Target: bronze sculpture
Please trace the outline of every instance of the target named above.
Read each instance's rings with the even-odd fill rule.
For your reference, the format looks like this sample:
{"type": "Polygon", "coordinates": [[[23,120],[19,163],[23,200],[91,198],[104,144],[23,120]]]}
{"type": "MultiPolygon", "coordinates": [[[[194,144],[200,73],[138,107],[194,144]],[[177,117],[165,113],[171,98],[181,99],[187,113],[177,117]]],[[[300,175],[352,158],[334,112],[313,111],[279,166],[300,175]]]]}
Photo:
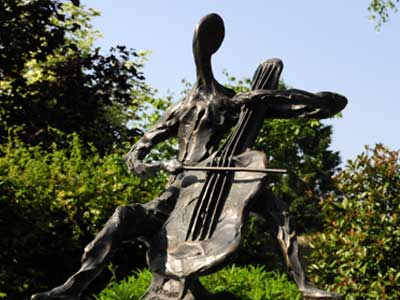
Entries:
{"type": "Polygon", "coordinates": [[[149,245],[148,260],[154,279],[145,295],[145,299],[199,299],[212,297],[199,282],[198,277],[221,268],[238,249],[241,239],[241,228],[253,206],[258,204],[268,217],[274,214],[265,204],[275,207],[277,236],[288,270],[306,299],[333,299],[339,296],[312,287],[307,281],[297,255],[297,243],[295,235],[290,231],[285,205],[265,190],[265,179],[268,173],[265,153],[250,150],[264,118],[323,118],[331,116],[342,110],[347,102],[346,98],[337,94],[327,92],[314,94],[299,90],[276,91],[283,65],[279,59],[268,60],[259,66],[252,81],[252,91],[238,94],[218,83],[213,76],[210,57],[219,49],[224,37],[224,27],[222,19],[217,14],[209,14],[200,21],[194,33],[193,46],[197,75],[197,81],[185,99],[168,109],[159,122],[136,143],[126,157],[127,166],[139,176],[148,177],[163,169],[173,174],[167,186],[157,199],[143,205],[137,204],[117,208],[114,214],[84,251],[81,268],[62,285],[49,291],[33,295],[31,300],[52,299],[77,300],[82,292],[101,271],[108,259],[123,241],[139,239],[149,245]],[[144,163],[143,159],[156,144],[177,135],[179,144],[178,159],[159,163],[144,163]],[[225,141],[221,147],[220,142],[225,137],[225,141]]]}

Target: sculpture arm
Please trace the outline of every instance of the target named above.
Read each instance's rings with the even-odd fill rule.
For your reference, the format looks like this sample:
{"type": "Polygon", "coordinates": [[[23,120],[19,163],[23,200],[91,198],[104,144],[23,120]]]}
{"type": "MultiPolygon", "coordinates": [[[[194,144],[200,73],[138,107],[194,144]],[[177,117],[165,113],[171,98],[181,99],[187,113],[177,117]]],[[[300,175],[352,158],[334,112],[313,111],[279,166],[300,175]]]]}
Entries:
{"type": "Polygon", "coordinates": [[[139,175],[143,177],[147,177],[160,169],[160,164],[144,164],[143,160],[154,146],[163,141],[177,134],[179,122],[179,103],[178,105],[170,107],[158,122],[141,137],[132,147],[125,157],[125,162],[129,169],[135,171],[139,175]]]}
{"type": "Polygon", "coordinates": [[[267,106],[265,118],[314,118],[321,119],[331,117],[343,110],[347,103],[347,99],[340,94],[328,92],[321,92],[315,94],[300,90],[294,89],[287,90],[255,90],[250,92],[237,94],[233,99],[236,104],[244,105],[263,104],[267,106]]]}

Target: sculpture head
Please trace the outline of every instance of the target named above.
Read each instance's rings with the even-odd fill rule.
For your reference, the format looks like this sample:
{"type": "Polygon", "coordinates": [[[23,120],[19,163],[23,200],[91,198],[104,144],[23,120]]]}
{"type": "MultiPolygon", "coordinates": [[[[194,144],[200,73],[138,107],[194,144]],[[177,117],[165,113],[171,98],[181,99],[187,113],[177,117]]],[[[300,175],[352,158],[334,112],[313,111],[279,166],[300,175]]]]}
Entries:
{"type": "Polygon", "coordinates": [[[196,60],[209,58],[218,50],[221,45],[224,38],[225,31],[224,28],[224,23],[221,17],[218,14],[212,13],[205,16],[200,20],[195,29],[193,40],[193,52],[196,60]]]}
{"type": "Polygon", "coordinates": [[[212,13],[205,16],[200,20],[195,29],[193,39],[193,52],[195,60],[197,77],[196,83],[193,87],[194,90],[200,88],[208,91],[209,94],[219,93],[231,97],[235,94],[233,90],[228,89],[220,85],[214,78],[211,65],[211,57],[220,47],[223,41],[225,33],[223,20],[218,14],[212,13]]]}

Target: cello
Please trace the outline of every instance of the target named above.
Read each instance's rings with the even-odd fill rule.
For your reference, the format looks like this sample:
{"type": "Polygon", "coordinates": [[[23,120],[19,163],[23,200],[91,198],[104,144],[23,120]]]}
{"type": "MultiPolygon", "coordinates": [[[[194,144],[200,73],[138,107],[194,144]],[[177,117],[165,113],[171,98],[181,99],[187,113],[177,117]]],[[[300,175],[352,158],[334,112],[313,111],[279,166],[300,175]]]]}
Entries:
{"type": "MultiPolygon", "coordinates": [[[[237,125],[228,137],[222,147],[208,158],[198,164],[197,167],[213,167],[207,172],[199,172],[195,170],[185,171],[179,198],[173,211],[164,225],[161,235],[156,238],[156,246],[152,245],[150,255],[150,267],[163,265],[166,275],[174,277],[183,278],[207,273],[209,269],[213,270],[237,250],[241,240],[241,230],[252,202],[265,184],[266,174],[261,172],[229,171],[229,168],[239,167],[253,169],[267,169],[267,158],[265,154],[259,151],[247,150],[255,139],[257,130],[262,124],[265,106],[253,105],[249,107],[242,107],[237,125]],[[218,170],[226,167],[228,171],[218,170]],[[158,241],[164,241],[162,246],[158,241]]],[[[260,66],[253,81],[253,88],[260,86],[274,88],[278,82],[281,69],[277,60],[266,62],[260,66]]]]}

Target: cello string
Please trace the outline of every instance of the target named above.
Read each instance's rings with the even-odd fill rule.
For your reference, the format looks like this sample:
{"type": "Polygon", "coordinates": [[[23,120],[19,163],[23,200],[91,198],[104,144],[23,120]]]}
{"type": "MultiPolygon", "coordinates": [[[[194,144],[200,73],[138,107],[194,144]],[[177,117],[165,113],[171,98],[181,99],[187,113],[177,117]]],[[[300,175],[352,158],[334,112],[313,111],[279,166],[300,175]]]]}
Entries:
{"type": "MultiPolygon", "coordinates": [[[[249,120],[249,115],[247,114],[247,110],[242,110],[241,114],[243,122],[242,120],[235,130],[234,134],[232,134],[233,137],[228,145],[223,149],[223,153],[221,161],[221,167],[224,166],[229,166],[232,155],[236,146],[236,141],[239,139],[243,132],[243,129],[246,128],[247,124],[249,120]]],[[[224,173],[227,174],[229,173],[224,173]]]]}
{"type": "MultiPolygon", "coordinates": [[[[198,201],[190,222],[188,237],[193,227],[193,223],[195,223],[195,229],[192,235],[197,236],[197,232],[200,224],[204,225],[205,218],[200,216],[205,213],[208,215],[210,204],[217,204],[219,203],[225,189],[226,181],[226,176],[221,177],[219,174],[212,173],[211,176],[207,176],[207,187],[203,189],[198,201]],[[215,191],[220,184],[221,186],[221,190],[215,202],[215,191]],[[205,212],[203,210],[206,203],[207,204],[205,212]],[[202,204],[200,209],[198,204],[202,204]],[[211,192],[211,199],[209,199],[210,194],[211,192]],[[211,185],[214,188],[210,189],[211,185]],[[224,177],[225,179],[220,182],[224,177]]],[[[217,164],[217,166],[224,166],[227,162],[230,166],[230,160],[233,156],[233,154],[237,148],[238,143],[240,139],[242,131],[246,126],[242,127],[239,120],[239,125],[228,138],[222,147],[217,153],[217,162],[213,161],[213,165],[217,164]],[[219,159],[219,154],[222,152],[223,159],[219,159]],[[236,142],[232,148],[232,144],[235,140],[236,142]],[[236,130],[241,128],[242,130],[236,130]]],[[[262,87],[266,87],[269,83],[276,86],[276,82],[270,82],[271,76],[272,74],[277,73],[272,71],[273,67],[269,63],[265,69],[263,65],[259,66],[253,78],[251,87],[253,90],[262,87]]],[[[212,219],[212,223],[215,224],[215,215],[216,211],[214,210],[212,219]]],[[[210,217],[205,217],[208,221],[210,217]]],[[[202,225],[200,228],[205,228],[202,225]]],[[[247,112],[243,114],[246,116],[247,112]]],[[[211,230],[210,235],[213,230],[211,230]]]]}
{"type": "MultiPolygon", "coordinates": [[[[220,211],[218,203],[223,195],[225,190],[226,179],[222,181],[222,183],[218,184],[220,180],[217,180],[222,176],[218,176],[214,185],[213,191],[215,191],[218,185],[221,185],[220,192],[216,200],[214,196],[214,192],[211,193],[211,199],[207,199],[209,194],[207,193],[206,201],[208,202],[207,209],[203,212],[207,214],[206,218],[202,218],[202,223],[200,227],[201,231],[201,235],[200,239],[204,236],[204,232],[208,232],[209,237],[212,235],[213,229],[215,226],[215,220],[217,216],[217,211],[220,211]],[[211,214],[210,209],[213,209],[211,214]]],[[[223,159],[219,160],[218,166],[226,166],[227,162],[230,166],[230,160],[236,152],[237,146],[245,129],[247,126],[247,122],[251,114],[249,108],[244,108],[241,113],[241,117],[247,121],[243,122],[240,122],[239,126],[236,127],[233,133],[222,148],[221,147],[223,155],[222,154],[223,159]]],[[[263,72],[262,73],[263,69],[261,65],[256,72],[256,80],[252,82],[254,83],[253,88],[257,86],[257,82],[263,82],[262,86],[269,78],[269,72],[263,72]]],[[[226,175],[221,178],[226,178],[226,175]]]]}
{"type": "MultiPolygon", "coordinates": [[[[205,220],[207,217],[210,206],[214,206],[216,201],[215,197],[216,193],[215,191],[219,188],[223,188],[221,185],[221,179],[223,179],[225,174],[220,173],[216,174],[214,171],[211,175],[213,180],[211,184],[203,195],[201,200],[202,204],[201,208],[199,212],[205,216],[196,220],[194,234],[195,238],[197,237],[201,238],[204,232],[205,220]]],[[[235,140],[238,133],[238,129],[242,128],[243,124],[246,120],[246,115],[241,114],[239,118],[239,122],[228,138],[226,143],[220,149],[219,154],[216,161],[214,159],[213,164],[216,163],[220,167],[226,165],[224,153],[228,151],[232,146],[233,141],[235,140]]]]}
{"type": "MultiPolygon", "coordinates": [[[[190,236],[193,241],[197,236],[199,219],[205,208],[205,202],[208,197],[210,187],[215,185],[215,182],[219,176],[214,172],[207,172],[206,181],[204,185],[197,201],[191,217],[187,234],[185,240],[189,240],[190,236]]],[[[233,131],[229,136],[227,140],[224,144],[223,147],[218,150],[216,156],[212,162],[212,166],[219,166],[218,160],[223,149],[225,149],[225,145],[229,144],[231,139],[233,135],[233,131]]],[[[238,127],[243,121],[243,117],[241,114],[239,118],[238,127]]]]}
{"type": "MultiPolygon", "coordinates": [[[[234,173],[230,172],[224,172],[220,186],[220,190],[215,199],[211,203],[210,207],[207,211],[207,217],[203,223],[202,230],[202,234],[204,238],[208,235],[210,238],[215,228],[216,222],[219,218],[219,214],[223,207],[225,202],[223,198],[229,191],[231,184],[227,183],[231,183],[234,173]]],[[[245,121],[241,125],[236,132],[235,137],[235,141],[231,145],[230,149],[226,149],[225,156],[223,160],[226,166],[230,166],[231,162],[239,141],[240,141],[248,125],[251,118],[251,112],[247,109],[243,109],[242,112],[244,115],[245,121]]]]}
{"type": "MultiPolygon", "coordinates": [[[[209,183],[205,189],[203,188],[204,193],[202,193],[199,203],[201,203],[200,209],[197,212],[197,217],[194,224],[193,236],[193,240],[199,237],[200,239],[203,231],[204,224],[204,220],[208,212],[209,207],[215,202],[215,190],[221,186],[221,178],[224,174],[213,172],[209,175],[211,179],[209,183]]],[[[213,164],[220,167],[225,165],[224,157],[224,153],[230,148],[237,135],[238,128],[241,128],[246,116],[241,114],[239,118],[239,122],[235,128],[231,133],[228,138],[226,142],[220,149],[217,157],[213,160],[213,164]]]]}
{"type": "MultiPolygon", "coordinates": [[[[227,173],[222,183],[221,190],[216,201],[214,206],[211,221],[207,210],[207,219],[205,223],[204,221],[203,231],[208,227],[206,231],[208,231],[208,239],[212,236],[218,221],[219,215],[223,208],[224,201],[221,200],[225,193],[225,187],[227,180],[227,173]]],[[[273,81],[272,74],[276,73],[273,67],[269,63],[265,69],[263,64],[259,66],[255,74],[254,78],[252,82],[252,90],[265,87],[270,83],[271,86],[276,86],[276,82],[273,81]]],[[[230,141],[236,140],[233,147],[225,148],[224,159],[225,164],[227,159],[229,160],[228,164],[230,165],[231,160],[236,153],[237,147],[242,138],[243,133],[245,132],[248,124],[248,121],[253,112],[254,111],[246,107],[243,113],[246,117],[246,121],[244,125],[240,126],[239,130],[236,131],[235,138],[230,141]]],[[[202,234],[204,237],[206,235],[202,234]]]]}
{"type": "MultiPolygon", "coordinates": [[[[221,191],[218,196],[215,207],[212,211],[211,218],[209,218],[209,222],[208,226],[209,228],[208,237],[210,238],[214,232],[218,222],[221,213],[225,203],[226,198],[232,184],[232,180],[236,173],[231,172],[226,174],[221,191]],[[227,180],[229,176],[229,181],[227,180]]],[[[246,121],[240,129],[239,133],[235,142],[232,149],[230,149],[229,162],[231,161],[241,140],[247,129],[251,119],[253,111],[246,108],[245,111],[246,121]]]]}

